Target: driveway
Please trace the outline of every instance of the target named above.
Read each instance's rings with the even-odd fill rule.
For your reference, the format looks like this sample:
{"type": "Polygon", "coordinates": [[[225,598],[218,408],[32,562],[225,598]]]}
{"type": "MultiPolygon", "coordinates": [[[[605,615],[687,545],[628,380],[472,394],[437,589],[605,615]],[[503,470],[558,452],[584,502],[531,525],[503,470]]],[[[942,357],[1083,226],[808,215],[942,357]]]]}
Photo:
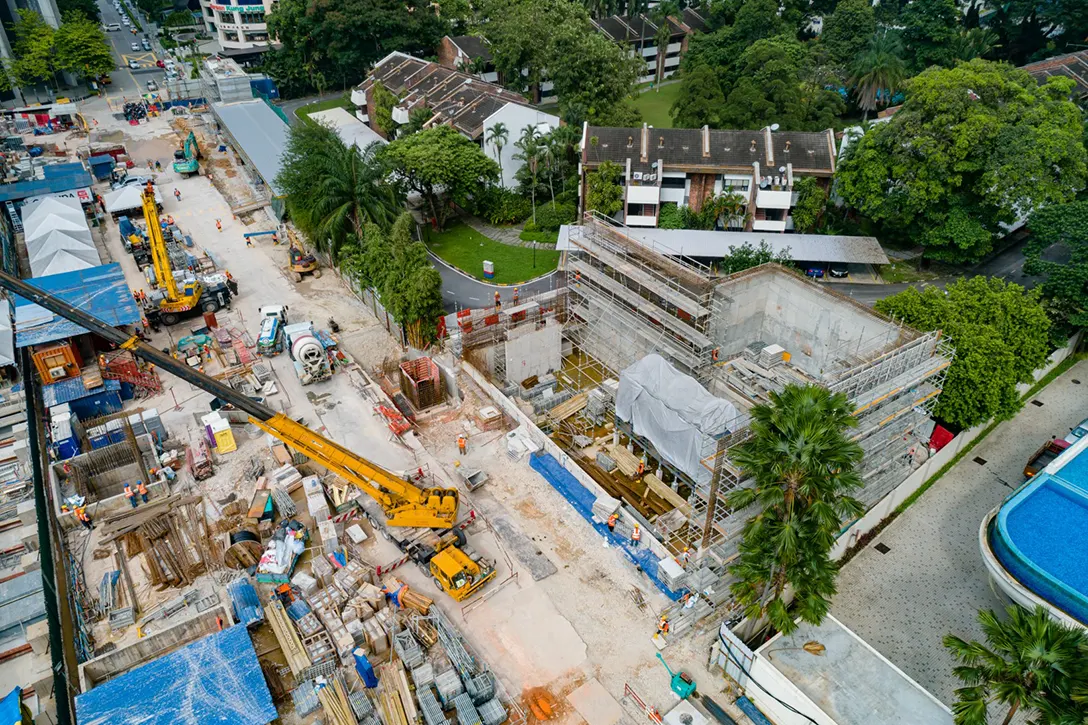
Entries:
{"type": "MultiPolygon", "coordinates": [[[[952,633],[969,640],[983,636],[975,620],[978,609],[1003,607],[991,590],[978,547],[977,536],[982,519],[1023,481],[1022,469],[1028,457],[1050,436],[1063,436],[1088,414],[1088,361],[1079,362],[1035,397],[1041,406],[1029,402],[1014,419],[1000,425],[858,555],[841,571],[831,613],[943,702],[951,706],[959,682],[952,674],[953,661],[940,642],[945,634],[952,633]]],[[[1019,714],[1013,723],[1027,722],[1019,714]]]]}
{"type": "MultiPolygon", "coordinates": [[[[432,253],[428,252],[434,267],[439,271],[442,278],[442,287],[443,307],[448,314],[467,308],[480,308],[494,305],[494,292],[499,291],[501,301],[506,305],[512,301],[514,286],[498,286],[479,281],[453,269],[432,253]]],[[[522,299],[554,289],[558,283],[558,272],[553,272],[541,278],[516,286],[522,299]]]]}

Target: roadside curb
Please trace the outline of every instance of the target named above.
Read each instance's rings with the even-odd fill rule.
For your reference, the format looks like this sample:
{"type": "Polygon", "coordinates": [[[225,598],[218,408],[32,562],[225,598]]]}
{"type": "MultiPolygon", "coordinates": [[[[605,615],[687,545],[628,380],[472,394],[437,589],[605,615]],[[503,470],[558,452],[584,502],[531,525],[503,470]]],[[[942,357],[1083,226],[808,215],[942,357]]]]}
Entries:
{"type": "Polygon", "coordinates": [[[428,255],[432,261],[437,262],[448,269],[462,276],[471,281],[487,287],[497,288],[521,286],[543,280],[558,273],[558,268],[552,271],[531,279],[515,283],[493,283],[487,282],[471,275],[448,262],[442,259],[428,247],[428,255]]]}

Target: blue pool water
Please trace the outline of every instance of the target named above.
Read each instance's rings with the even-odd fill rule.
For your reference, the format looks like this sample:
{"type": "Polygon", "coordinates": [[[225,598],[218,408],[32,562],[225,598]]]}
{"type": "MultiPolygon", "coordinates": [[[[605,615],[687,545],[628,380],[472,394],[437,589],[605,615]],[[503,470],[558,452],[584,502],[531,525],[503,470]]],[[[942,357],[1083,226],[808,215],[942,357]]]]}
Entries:
{"type": "Polygon", "coordinates": [[[996,518],[990,537],[992,549],[1004,568],[1022,584],[1059,609],[1088,625],[1088,452],[1068,460],[1057,474],[1041,473],[1009,498],[1002,506],[996,518]]]}

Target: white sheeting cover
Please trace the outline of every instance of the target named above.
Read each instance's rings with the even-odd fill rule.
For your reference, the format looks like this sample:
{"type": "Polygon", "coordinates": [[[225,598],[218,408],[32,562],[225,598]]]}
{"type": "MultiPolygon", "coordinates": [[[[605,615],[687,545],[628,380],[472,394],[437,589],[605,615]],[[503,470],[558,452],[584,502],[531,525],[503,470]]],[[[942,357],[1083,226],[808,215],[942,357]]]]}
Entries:
{"type": "Polygon", "coordinates": [[[616,413],[621,420],[630,422],[635,433],[649,440],[665,460],[699,483],[708,483],[712,473],[700,462],[710,439],[735,429],[739,413],[731,403],[713,396],[694,379],[678,371],[659,355],[651,354],[622,371],[616,398],[616,413]]]}

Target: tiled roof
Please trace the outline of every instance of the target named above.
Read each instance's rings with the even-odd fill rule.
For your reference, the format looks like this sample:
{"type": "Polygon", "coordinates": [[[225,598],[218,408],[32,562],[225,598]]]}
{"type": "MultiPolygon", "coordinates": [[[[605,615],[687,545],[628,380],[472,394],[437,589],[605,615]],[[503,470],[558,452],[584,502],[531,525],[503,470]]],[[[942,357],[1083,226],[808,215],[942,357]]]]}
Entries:
{"type": "Polygon", "coordinates": [[[424,61],[399,53],[392,53],[375,66],[370,77],[359,86],[358,90],[367,91],[377,81],[381,81],[385,87],[400,98],[399,106],[413,110],[417,108],[428,108],[436,115],[429,125],[448,124],[475,140],[482,132],[482,124],[485,119],[507,103],[529,104],[523,96],[470,75],[444,67],[437,63],[424,61]]]}
{"type": "MultiPolygon", "coordinates": [[[[831,132],[777,132],[741,130],[708,130],[705,135],[703,129],[670,129],[646,128],[647,144],[646,155],[649,161],[661,160],[665,167],[712,170],[721,169],[750,170],[755,161],[764,169],[792,163],[795,171],[829,175],[835,171],[831,132]]],[[[624,165],[629,157],[636,164],[642,156],[642,128],[588,127],[584,161],[590,166],[608,160],[624,165]]]]}
{"type": "Polygon", "coordinates": [[[685,25],[696,31],[704,31],[706,28],[706,23],[703,17],[690,7],[683,10],[681,18],[685,25]]]}
{"type": "Polygon", "coordinates": [[[1044,83],[1049,76],[1064,76],[1073,79],[1076,85],[1073,95],[1077,97],[1088,95],[1088,51],[1083,50],[1077,52],[1051,58],[1021,67],[1032,75],[1039,83],[1044,83]]]}
{"type": "Polygon", "coordinates": [[[463,36],[451,36],[450,39],[464,54],[473,59],[480,58],[490,62],[493,58],[488,43],[483,39],[476,36],[465,35],[463,36]]]}

